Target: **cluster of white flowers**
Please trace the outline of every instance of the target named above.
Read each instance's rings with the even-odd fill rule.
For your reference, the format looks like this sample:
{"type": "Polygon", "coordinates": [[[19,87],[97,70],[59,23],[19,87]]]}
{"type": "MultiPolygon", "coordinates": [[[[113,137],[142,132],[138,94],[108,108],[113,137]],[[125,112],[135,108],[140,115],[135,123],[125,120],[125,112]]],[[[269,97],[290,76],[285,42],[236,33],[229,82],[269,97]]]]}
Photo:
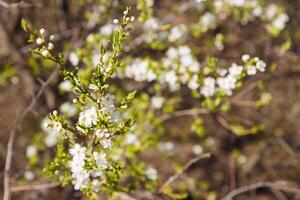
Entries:
{"type": "Polygon", "coordinates": [[[223,91],[226,95],[230,96],[232,95],[232,91],[236,88],[236,84],[238,80],[240,75],[242,74],[244,67],[242,66],[240,66],[235,63],[234,62],[228,70],[228,74],[226,76],[217,78],[217,80],[216,81],[221,91],[223,91]]]}
{"type": "Polygon", "coordinates": [[[86,151],[86,149],[85,147],[81,147],[79,144],[75,144],[74,147],[69,150],[69,152],[72,156],[72,160],[70,162],[70,167],[72,174],[73,182],[75,191],[76,190],[78,190],[82,188],[87,187],[89,179],[89,174],[84,168],[85,161],[86,155],[85,156],[86,151]]]}
{"type": "Polygon", "coordinates": [[[170,42],[175,42],[179,40],[182,40],[186,34],[186,27],[183,25],[178,25],[173,27],[172,27],[168,35],[168,38],[170,42]]]}
{"type": "MultiPolygon", "coordinates": [[[[258,72],[257,71],[261,72],[265,72],[266,64],[265,62],[261,60],[257,57],[256,57],[254,58],[253,59],[254,63],[253,63],[246,65],[247,70],[247,74],[250,75],[254,75],[258,72]]],[[[247,58],[249,57],[250,58],[247,54],[242,57],[242,58],[244,62],[247,62],[248,60],[247,58]]]]}
{"type": "Polygon", "coordinates": [[[106,94],[105,96],[101,97],[101,103],[107,113],[108,112],[110,115],[110,121],[113,122],[118,122],[120,118],[120,113],[116,111],[114,104],[114,102],[115,96],[110,94],[106,94]]]}
{"type": "Polygon", "coordinates": [[[39,30],[39,37],[35,40],[37,41],[35,41],[37,45],[41,45],[42,46],[41,49],[41,55],[44,57],[50,57],[48,56],[52,53],[50,53],[54,48],[54,44],[50,41],[52,41],[56,38],[55,37],[54,35],[50,35],[48,39],[49,40],[48,44],[47,41],[46,37],[47,33],[46,30],[43,28],[39,30]]]}
{"type": "Polygon", "coordinates": [[[98,181],[99,177],[103,176],[102,170],[108,167],[108,163],[106,159],[106,155],[104,153],[94,152],[93,153],[93,158],[95,161],[97,166],[96,170],[90,171],[89,171],[84,168],[85,164],[86,156],[86,148],[78,144],[75,144],[74,147],[69,150],[70,155],[71,153],[72,159],[69,164],[72,175],[73,180],[72,181],[75,190],[78,190],[86,188],[89,184],[91,184],[94,191],[98,192],[100,188],[102,182],[98,181]]]}
{"type": "MultiPolygon", "coordinates": [[[[88,108],[81,112],[80,111],[78,122],[79,125],[85,127],[85,128],[89,128],[97,124],[98,120],[98,115],[96,107],[92,106],[93,107],[88,108]]],[[[80,130],[83,130],[78,126],[76,127],[80,130]]]]}
{"type": "MultiPolygon", "coordinates": [[[[263,7],[259,0],[214,0],[213,3],[214,9],[206,12],[201,16],[199,21],[195,27],[199,27],[200,25],[201,32],[207,32],[208,30],[215,29],[219,20],[224,20],[233,15],[232,14],[233,10],[239,9],[243,12],[247,12],[247,15],[243,15],[243,17],[238,18],[242,24],[246,24],[247,22],[258,18],[263,21],[269,24],[273,28],[275,28],[278,32],[284,29],[289,19],[288,14],[284,13],[282,8],[277,5],[273,3],[263,7]]],[[[201,9],[204,10],[206,9],[201,9]]]]}
{"type": "Polygon", "coordinates": [[[48,118],[46,118],[42,121],[41,126],[42,130],[47,134],[44,141],[47,146],[51,147],[55,145],[57,141],[57,137],[58,137],[61,130],[62,130],[62,126],[60,122],[54,121],[52,121],[48,118]]]}
{"type": "Polygon", "coordinates": [[[105,149],[109,148],[110,150],[112,147],[112,143],[113,145],[112,141],[111,137],[112,137],[111,133],[106,129],[98,129],[97,131],[96,129],[95,135],[100,139],[100,143],[103,148],[105,149]]]}
{"type": "Polygon", "coordinates": [[[243,63],[244,61],[244,66],[234,63],[230,66],[228,70],[226,69],[222,69],[218,70],[218,72],[220,76],[216,79],[212,77],[205,77],[203,82],[203,86],[200,88],[200,92],[203,96],[208,97],[214,96],[216,91],[221,91],[225,93],[226,95],[231,96],[234,89],[236,88],[238,80],[240,79],[243,72],[246,71],[247,76],[248,75],[255,75],[257,71],[264,72],[266,67],[266,63],[258,58],[259,57],[250,58],[250,55],[246,54],[242,56],[243,63]]]}
{"type": "Polygon", "coordinates": [[[215,15],[209,12],[205,12],[207,13],[204,13],[202,17],[201,17],[198,26],[199,24],[201,28],[201,32],[205,32],[211,29],[213,29],[217,26],[216,21],[216,17],[214,16],[215,15]]]}
{"type": "Polygon", "coordinates": [[[186,46],[179,46],[178,48],[172,47],[170,47],[167,51],[167,57],[163,58],[162,60],[164,67],[164,68],[168,70],[166,73],[162,73],[159,78],[160,82],[168,84],[170,89],[174,91],[179,89],[180,83],[185,84],[187,84],[190,89],[196,89],[200,86],[198,83],[198,74],[201,66],[194,56],[192,55],[190,47],[186,46]]]}
{"type": "Polygon", "coordinates": [[[275,4],[271,4],[267,6],[265,10],[265,16],[268,21],[271,22],[271,26],[276,29],[280,31],[284,29],[289,19],[288,15],[285,13],[281,12],[279,7],[275,4]]]}
{"type": "Polygon", "coordinates": [[[214,78],[210,77],[206,77],[205,79],[204,77],[204,83],[200,90],[200,92],[203,96],[208,97],[214,96],[215,92],[215,82],[216,82],[214,78]]]}
{"type": "Polygon", "coordinates": [[[138,82],[145,81],[151,82],[152,81],[156,79],[156,75],[153,70],[150,69],[149,64],[150,64],[149,61],[144,59],[144,60],[138,58],[138,59],[133,60],[132,64],[126,67],[124,75],[129,78],[131,78],[138,82]]]}

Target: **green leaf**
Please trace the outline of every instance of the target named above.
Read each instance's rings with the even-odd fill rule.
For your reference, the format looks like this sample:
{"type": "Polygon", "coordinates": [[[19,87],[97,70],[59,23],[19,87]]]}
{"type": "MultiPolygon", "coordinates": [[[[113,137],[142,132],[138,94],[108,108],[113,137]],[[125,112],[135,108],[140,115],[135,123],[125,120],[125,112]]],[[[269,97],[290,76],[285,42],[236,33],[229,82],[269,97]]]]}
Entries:
{"type": "Polygon", "coordinates": [[[28,25],[27,21],[23,18],[21,20],[21,25],[22,29],[26,32],[28,32],[28,25]]]}

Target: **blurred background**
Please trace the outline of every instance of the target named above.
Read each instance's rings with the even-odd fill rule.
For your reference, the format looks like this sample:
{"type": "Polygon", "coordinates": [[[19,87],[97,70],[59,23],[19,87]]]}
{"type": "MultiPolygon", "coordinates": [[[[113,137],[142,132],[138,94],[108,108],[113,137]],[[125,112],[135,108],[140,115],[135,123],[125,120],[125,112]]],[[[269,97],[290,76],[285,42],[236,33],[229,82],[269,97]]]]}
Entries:
{"type": "MultiPolygon", "coordinates": [[[[194,113],[189,109],[206,107],[200,103],[199,98],[188,86],[184,85],[174,92],[158,83],[137,80],[129,75],[124,78],[116,77],[110,81],[115,87],[125,91],[137,89],[139,95],[135,109],[144,113],[134,114],[138,122],[149,120],[150,125],[156,116],[168,116],[156,124],[157,131],[142,131],[147,126],[141,125],[140,134],[159,134],[154,143],[141,150],[136,158],[152,166],[157,176],[157,183],[149,190],[145,187],[140,188],[129,197],[120,197],[120,199],[220,199],[240,187],[262,182],[287,184],[289,188],[300,188],[300,70],[299,66],[300,40],[300,1],[290,0],[242,0],[238,1],[214,0],[199,1],[173,0],[136,1],[132,0],[55,0],[51,1],[35,0],[30,1],[0,1],[0,166],[0,178],[3,179],[9,131],[17,117],[26,109],[43,83],[53,72],[55,65],[33,55],[30,50],[35,45],[27,43],[28,35],[21,28],[21,19],[24,18],[38,29],[43,27],[49,33],[55,35],[55,52],[65,52],[68,66],[77,65],[83,68],[93,65],[99,41],[108,38],[110,30],[107,25],[120,16],[126,6],[131,6],[131,13],[136,19],[132,26],[131,36],[126,42],[122,58],[126,66],[131,64],[137,58],[154,60],[159,65],[169,47],[186,45],[191,48],[194,57],[203,67],[207,61],[209,56],[218,59],[218,66],[224,68],[234,62],[241,62],[241,56],[247,53],[253,56],[257,56],[267,63],[267,72],[245,78],[242,87],[237,89],[217,110],[208,114],[194,113]],[[174,174],[186,163],[188,166],[172,184],[172,192],[162,195],[158,192],[167,179],[174,174]],[[191,158],[210,152],[211,157],[203,159],[190,165],[191,158]],[[164,108],[158,101],[151,104],[151,98],[159,95],[164,97],[166,103],[164,108]],[[285,13],[288,17],[278,21],[269,18],[273,11],[278,15],[285,13]]],[[[38,183],[43,177],[31,177],[27,172],[32,170],[26,155],[26,150],[30,144],[41,140],[41,122],[49,112],[55,109],[72,96],[61,91],[62,78],[58,72],[47,86],[35,105],[18,128],[13,148],[13,156],[11,170],[11,185],[38,183]]],[[[62,188],[61,187],[13,193],[13,199],[86,199],[81,194],[70,187],[62,188]]],[[[268,185],[236,195],[235,199],[273,200],[300,199],[300,192],[291,192],[268,185]]],[[[42,169],[44,159],[49,159],[49,154],[42,153],[33,167],[42,169]]],[[[4,193],[1,180],[0,194],[4,193]]],[[[104,194],[100,199],[108,199],[104,194]]]]}

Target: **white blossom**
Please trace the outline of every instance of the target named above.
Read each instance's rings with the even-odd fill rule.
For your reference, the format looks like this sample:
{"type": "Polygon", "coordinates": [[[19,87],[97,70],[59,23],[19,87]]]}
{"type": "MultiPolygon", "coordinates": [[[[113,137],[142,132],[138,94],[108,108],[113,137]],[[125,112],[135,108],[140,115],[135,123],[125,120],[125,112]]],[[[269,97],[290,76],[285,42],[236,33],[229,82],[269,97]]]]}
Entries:
{"type": "Polygon", "coordinates": [[[29,157],[35,156],[37,153],[37,148],[33,145],[29,145],[28,147],[27,145],[26,152],[26,156],[29,157]]]}
{"type": "Polygon", "coordinates": [[[266,67],[266,63],[264,61],[260,60],[256,63],[256,66],[257,70],[261,71],[259,72],[264,72],[266,67]]]}
{"type": "Polygon", "coordinates": [[[255,66],[253,65],[251,65],[247,67],[247,74],[250,75],[255,75],[257,71],[255,66]]]}
{"type": "Polygon", "coordinates": [[[87,128],[92,127],[92,126],[97,124],[98,119],[97,110],[93,105],[92,107],[85,110],[81,112],[80,111],[78,122],[78,124],[87,128]]]}
{"type": "Polygon", "coordinates": [[[243,62],[247,62],[250,58],[250,55],[249,54],[246,54],[242,55],[242,60],[243,62]]]}
{"type": "Polygon", "coordinates": [[[215,93],[215,82],[216,82],[214,78],[210,77],[206,77],[205,79],[204,77],[204,85],[201,87],[200,92],[203,96],[208,97],[210,97],[214,95],[215,93]]]}
{"type": "Polygon", "coordinates": [[[284,13],[282,13],[276,17],[272,22],[272,26],[279,30],[283,30],[285,27],[285,26],[289,19],[288,15],[284,13]]]}
{"type": "Polygon", "coordinates": [[[151,98],[151,106],[156,109],[158,109],[162,108],[162,106],[165,100],[164,97],[154,96],[151,98]]]}
{"type": "Polygon", "coordinates": [[[169,41],[174,42],[180,39],[184,36],[185,33],[183,27],[181,26],[176,26],[172,27],[172,28],[169,34],[169,41]]]}
{"type": "Polygon", "coordinates": [[[33,171],[25,171],[24,176],[25,179],[29,181],[32,181],[35,177],[35,175],[33,171]]]}
{"type": "Polygon", "coordinates": [[[167,141],[169,142],[160,142],[158,145],[158,149],[163,152],[165,152],[169,154],[173,154],[174,146],[175,146],[173,142],[167,141]]]}
{"type": "Polygon", "coordinates": [[[48,57],[50,54],[51,53],[47,50],[42,50],[41,54],[43,55],[41,56],[48,57]]]}
{"type": "Polygon", "coordinates": [[[188,87],[192,90],[198,89],[200,85],[198,82],[199,77],[197,77],[199,76],[195,74],[192,76],[192,80],[191,78],[188,83],[188,87]]]}
{"type": "Polygon", "coordinates": [[[104,138],[100,140],[101,147],[102,146],[104,149],[108,149],[106,148],[111,149],[112,147],[112,143],[113,145],[112,140],[111,138],[104,138]]]}
{"type": "Polygon", "coordinates": [[[59,87],[60,90],[67,92],[71,91],[73,86],[72,83],[68,80],[64,80],[64,81],[60,83],[58,87],[59,87]]]}
{"type": "Polygon", "coordinates": [[[94,179],[91,183],[93,191],[98,192],[100,191],[101,183],[99,180],[94,179]]]}
{"type": "Polygon", "coordinates": [[[66,115],[66,116],[71,117],[75,116],[77,114],[78,110],[76,106],[69,102],[64,102],[66,103],[61,104],[60,109],[60,111],[66,115]]]}
{"type": "Polygon", "coordinates": [[[107,24],[105,25],[100,28],[100,34],[107,37],[110,36],[113,32],[116,26],[113,24],[107,24]]]}
{"type": "Polygon", "coordinates": [[[194,145],[192,149],[192,150],[195,155],[199,155],[199,154],[203,153],[203,147],[200,145],[194,145]]]}
{"type": "Polygon", "coordinates": [[[157,76],[156,75],[149,67],[149,62],[148,60],[136,59],[132,62],[132,64],[126,67],[125,72],[125,76],[131,78],[132,78],[136,81],[140,82],[142,81],[146,81],[150,82],[156,79],[157,76]]]}
{"type": "Polygon", "coordinates": [[[243,71],[244,68],[242,67],[244,66],[240,66],[235,63],[233,63],[229,69],[229,75],[232,76],[236,77],[240,76],[243,71]]]}
{"type": "Polygon", "coordinates": [[[154,31],[158,29],[159,27],[159,23],[158,19],[151,17],[153,18],[149,18],[144,24],[144,30],[145,32],[150,31],[154,31]]]}
{"type": "Polygon", "coordinates": [[[44,42],[42,38],[38,37],[36,40],[36,44],[40,45],[44,42]]]}
{"type": "Polygon", "coordinates": [[[72,64],[73,66],[77,66],[79,62],[79,59],[77,55],[75,54],[77,53],[71,52],[69,56],[69,60],[72,64]]]}
{"type": "Polygon", "coordinates": [[[139,145],[139,142],[138,138],[136,134],[127,134],[125,138],[124,143],[126,145],[139,145]]]}
{"type": "Polygon", "coordinates": [[[86,155],[85,156],[86,150],[86,148],[81,146],[80,144],[75,144],[73,148],[69,149],[69,153],[72,155],[72,159],[69,164],[72,174],[73,181],[72,181],[75,190],[79,190],[79,189],[87,187],[89,180],[89,174],[84,168],[85,161],[86,155]]]}
{"type": "Polygon", "coordinates": [[[237,80],[236,77],[228,75],[225,77],[221,77],[217,78],[217,83],[220,88],[226,95],[231,96],[232,94],[232,90],[235,89],[237,80]]]}
{"type": "Polygon", "coordinates": [[[229,0],[228,3],[232,6],[240,7],[244,5],[245,4],[245,0],[229,0]]]}
{"type": "Polygon", "coordinates": [[[106,159],[106,155],[105,153],[93,152],[93,156],[95,160],[98,167],[103,168],[104,168],[104,169],[108,167],[108,163],[106,159]]]}
{"type": "Polygon", "coordinates": [[[145,172],[146,177],[151,180],[156,180],[157,178],[157,170],[156,169],[152,167],[148,167],[146,171],[145,172]]]}

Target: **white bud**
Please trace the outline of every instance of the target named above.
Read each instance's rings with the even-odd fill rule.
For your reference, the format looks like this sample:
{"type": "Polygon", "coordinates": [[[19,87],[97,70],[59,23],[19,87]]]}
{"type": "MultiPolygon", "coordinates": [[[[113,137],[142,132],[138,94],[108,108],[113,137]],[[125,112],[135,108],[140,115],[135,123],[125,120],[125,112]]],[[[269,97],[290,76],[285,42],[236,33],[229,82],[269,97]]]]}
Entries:
{"type": "Polygon", "coordinates": [[[42,27],[39,31],[40,35],[43,36],[46,34],[46,30],[43,28],[42,27]]]}
{"type": "Polygon", "coordinates": [[[128,10],[126,10],[122,13],[125,15],[129,14],[128,13],[128,10]]]}
{"type": "Polygon", "coordinates": [[[36,39],[36,43],[39,45],[41,45],[43,43],[43,39],[39,37],[36,39]]]}
{"type": "Polygon", "coordinates": [[[126,22],[127,22],[131,19],[128,17],[125,18],[126,22]]]}
{"type": "Polygon", "coordinates": [[[54,48],[54,44],[50,42],[49,44],[48,42],[48,50],[53,50],[54,48]]]}
{"type": "Polygon", "coordinates": [[[245,62],[246,62],[250,59],[250,55],[249,54],[245,54],[242,56],[242,60],[245,62]]]}
{"type": "Polygon", "coordinates": [[[53,116],[54,114],[56,116],[58,113],[57,109],[56,111],[55,109],[53,112],[53,116]]]}
{"type": "Polygon", "coordinates": [[[54,35],[50,35],[49,38],[50,41],[52,41],[56,38],[55,37],[54,35]]]}
{"type": "Polygon", "coordinates": [[[119,22],[119,20],[118,19],[114,19],[113,22],[114,24],[118,24],[119,22]]]}
{"type": "Polygon", "coordinates": [[[72,101],[73,103],[77,103],[77,99],[74,98],[72,101]]]}
{"type": "Polygon", "coordinates": [[[130,20],[131,22],[135,21],[135,17],[133,16],[131,16],[130,20]]]}
{"type": "Polygon", "coordinates": [[[43,50],[42,52],[42,56],[47,57],[49,56],[49,51],[47,50],[43,50]]]}

